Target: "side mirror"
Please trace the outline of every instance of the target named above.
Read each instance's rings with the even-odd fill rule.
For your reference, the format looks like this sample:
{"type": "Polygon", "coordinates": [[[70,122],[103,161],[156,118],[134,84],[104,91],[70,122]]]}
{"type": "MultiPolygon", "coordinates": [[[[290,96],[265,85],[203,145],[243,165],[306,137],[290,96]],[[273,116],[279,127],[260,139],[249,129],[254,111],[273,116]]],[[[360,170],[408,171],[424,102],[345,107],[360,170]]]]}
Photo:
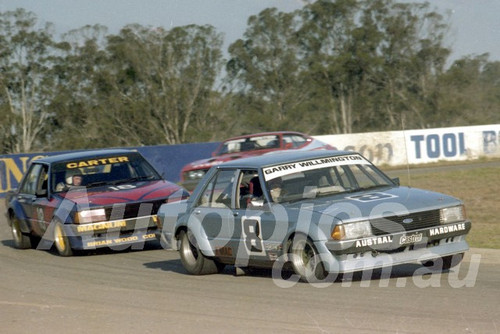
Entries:
{"type": "Polygon", "coordinates": [[[264,202],[266,201],[263,199],[258,199],[256,198],[251,200],[250,207],[254,209],[261,210],[266,211],[264,210],[269,210],[269,204],[264,202]]]}
{"type": "Polygon", "coordinates": [[[399,177],[395,177],[397,178],[393,178],[392,181],[398,186],[400,186],[400,181],[399,177]]]}
{"type": "Polygon", "coordinates": [[[252,199],[251,201],[251,205],[255,207],[260,207],[264,206],[264,200],[262,199],[252,199]]]}

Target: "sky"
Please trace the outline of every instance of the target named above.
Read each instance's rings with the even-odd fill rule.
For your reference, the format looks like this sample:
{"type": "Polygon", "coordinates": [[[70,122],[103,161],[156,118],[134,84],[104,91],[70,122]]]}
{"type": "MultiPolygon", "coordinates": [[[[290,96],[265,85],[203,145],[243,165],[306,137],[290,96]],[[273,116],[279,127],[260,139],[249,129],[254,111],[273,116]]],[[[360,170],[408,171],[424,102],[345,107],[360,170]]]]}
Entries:
{"type": "MultiPolygon", "coordinates": [[[[210,24],[224,35],[224,44],[225,50],[232,42],[242,37],[245,30],[248,17],[257,14],[265,8],[274,7],[287,12],[300,8],[305,3],[301,0],[0,0],[0,12],[22,8],[35,13],[40,23],[52,22],[55,26],[56,34],[63,33],[88,25],[101,24],[109,28],[109,33],[118,33],[121,28],[127,24],[136,23],[147,26],[168,28],[190,24],[210,24]]],[[[430,4],[440,12],[451,11],[450,31],[446,43],[452,50],[450,61],[466,56],[490,53],[489,61],[500,61],[500,0],[429,0],[430,4]]],[[[399,0],[406,2],[424,2],[420,0],[399,0]]]]}

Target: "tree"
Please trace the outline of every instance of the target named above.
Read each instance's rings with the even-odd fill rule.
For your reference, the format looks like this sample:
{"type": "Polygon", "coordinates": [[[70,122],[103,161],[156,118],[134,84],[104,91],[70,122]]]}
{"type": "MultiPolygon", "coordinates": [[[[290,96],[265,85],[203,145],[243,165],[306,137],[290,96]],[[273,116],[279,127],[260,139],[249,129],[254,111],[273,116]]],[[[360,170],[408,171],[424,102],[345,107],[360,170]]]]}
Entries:
{"type": "Polygon", "coordinates": [[[110,88],[109,92],[101,97],[104,101],[100,109],[102,113],[106,112],[110,122],[106,124],[118,136],[124,140],[122,144],[146,145],[161,142],[172,144],[182,143],[197,136],[196,131],[192,131],[192,127],[198,117],[205,117],[204,113],[207,108],[213,108],[214,98],[214,87],[222,65],[221,36],[210,26],[200,26],[192,25],[174,28],[169,31],[159,28],[150,28],[137,25],[130,25],[121,30],[119,35],[109,36],[106,50],[108,59],[106,74],[102,76],[110,88]]]}
{"type": "Polygon", "coordinates": [[[500,103],[500,62],[488,62],[488,54],[474,56],[467,56],[455,61],[448,70],[439,77],[439,84],[441,88],[441,97],[439,101],[439,108],[440,112],[433,117],[427,119],[435,126],[459,126],[475,124],[490,124],[500,122],[500,115],[497,110],[500,103]],[[449,117],[442,117],[446,115],[449,117]]]}
{"type": "Polygon", "coordinates": [[[55,115],[50,125],[50,129],[52,136],[52,146],[57,149],[98,147],[117,146],[100,130],[100,123],[107,118],[106,113],[101,114],[99,118],[95,115],[100,103],[99,97],[110,90],[103,82],[102,74],[107,66],[107,58],[105,52],[107,27],[99,25],[86,26],[70,31],[63,36],[65,49],[54,61],[53,75],[56,83],[56,94],[50,106],[51,110],[55,115]]]}
{"type": "Polygon", "coordinates": [[[412,128],[423,128],[428,127],[427,116],[437,113],[437,101],[439,97],[439,87],[437,79],[443,71],[450,50],[443,46],[448,27],[444,21],[442,16],[431,10],[428,3],[419,4],[415,3],[395,3],[391,0],[369,1],[363,16],[372,18],[372,28],[378,30],[382,38],[377,50],[381,58],[381,66],[375,69],[372,76],[373,81],[377,87],[376,94],[377,110],[379,114],[386,116],[378,118],[385,123],[377,123],[378,127],[385,127],[389,129],[412,128]]]}
{"type": "Polygon", "coordinates": [[[233,90],[241,101],[239,105],[240,113],[245,114],[244,121],[249,131],[285,129],[300,124],[302,106],[307,102],[308,92],[305,86],[304,73],[305,66],[296,34],[297,26],[297,21],[294,13],[281,13],[274,8],[264,10],[259,15],[249,17],[248,26],[243,39],[238,40],[229,46],[230,59],[227,64],[227,71],[229,80],[233,86],[233,90]]]}
{"type": "Polygon", "coordinates": [[[362,63],[358,62],[354,34],[356,28],[355,16],[358,12],[358,4],[356,0],[324,1],[320,0],[305,6],[301,13],[303,23],[299,32],[306,55],[306,61],[309,65],[310,76],[314,78],[313,82],[317,104],[329,110],[328,118],[331,125],[330,131],[337,133],[349,133],[353,131],[354,113],[354,104],[356,100],[357,88],[363,81],[363,74],[362,63]]]}
{"type": "Polygon", "coordinates": [[[0,66],[1,70],[0,83],[0,97],[3,107],[1,111],[5,120],[2,124],[2,129],[4,133],[4,150],[10,153],[21,152],[30,152],[34,150],[40,150],[45,148],[46,138],[45,128],[53,116],[48,107],[54,95],[54,81],[50,73],[52,69],[52,50],[56,49],[57,45],[53,40],[49,26],[36,30],[36,18],[30,13],[19,9],[11,12],[0,13],[0,66]]]}

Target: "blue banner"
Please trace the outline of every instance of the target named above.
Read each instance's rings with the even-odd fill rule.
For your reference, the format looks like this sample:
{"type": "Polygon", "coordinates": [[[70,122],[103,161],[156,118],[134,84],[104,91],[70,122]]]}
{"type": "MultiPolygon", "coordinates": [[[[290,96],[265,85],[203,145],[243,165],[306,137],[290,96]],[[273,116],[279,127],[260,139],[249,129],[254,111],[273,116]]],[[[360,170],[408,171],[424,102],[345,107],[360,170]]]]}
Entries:
{"type": "MultiPolygon", "coordinates": [[[[130,147],[127,149],[134,149],[138,151],[169,181],[176,183],[180,182],[180,172],[183,166],[193,161],[211,157],[211,153],[216,149],[219,144],[218,142],[213,142],[209,143],[203,143],[189,144],[130,147]]],[[[27,170],[32,160],[38,159],[43,157],[77,151],[60,151],[58,152],[35,153],[4,155],[0,155],[0,198],[4,197],[7,192],[16,188],[27,170]]]]}

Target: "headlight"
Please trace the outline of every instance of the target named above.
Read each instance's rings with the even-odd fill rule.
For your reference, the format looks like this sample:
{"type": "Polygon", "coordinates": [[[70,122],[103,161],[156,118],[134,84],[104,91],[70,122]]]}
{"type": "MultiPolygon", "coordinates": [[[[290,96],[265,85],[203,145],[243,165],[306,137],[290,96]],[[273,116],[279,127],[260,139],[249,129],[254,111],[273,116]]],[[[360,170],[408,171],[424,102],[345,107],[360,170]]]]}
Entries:
{"type": "Polygon", "coordinates": [[[446,224],[453,223],[458,221],[462,221],[466,219],[465,210],[464,206],[460,204],[460,206],[451,207],[447,208],[444,208],[440,210],[440,223],[442,224],[446,224]]]}
{"type": "Polygon", "coordinates": [[[331,237],[336,240],[350,239],[354,239],[372,236],[372,231],[371,226],[369,221],[361,221],[359,222],[340,225],[335,226],[335,227],[331,234],[331,237]]]}
{"type": "Polygon", "coordinates": [[[195,171],[190,171],[186,173],[186,179],[192,179],[190,180],[201,179],[205,175],[205,171],[203,170],[193,170],[195,171]]]}
{"type": "Polygon", "coordinates": [[[102,209],[86,210],[78,212],[75,216],[75,223],[78,224],[97,222],[106,220],[106,217],[104,208],[100,208],[102,209]]]}

